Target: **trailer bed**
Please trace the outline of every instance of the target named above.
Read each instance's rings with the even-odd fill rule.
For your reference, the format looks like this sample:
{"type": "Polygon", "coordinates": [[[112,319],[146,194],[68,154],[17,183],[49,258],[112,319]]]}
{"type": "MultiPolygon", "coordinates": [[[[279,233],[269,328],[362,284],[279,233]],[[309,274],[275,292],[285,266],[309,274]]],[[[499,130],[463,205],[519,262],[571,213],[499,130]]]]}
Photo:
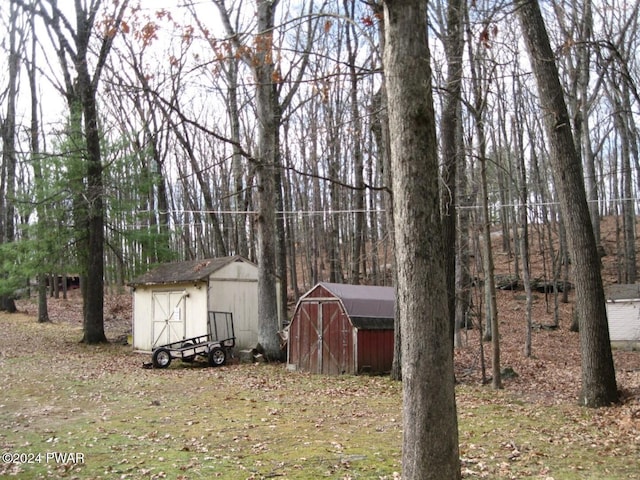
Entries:
{"type": "Polygon", "coordinates": [[[178,359],[188,363],[192,362],[198,357],[203,357],[208,361],[210,366],[220,366],[225,364],[235,344],[234,326],[232,312],[217,312],[209,311],[208,316],[208,334],[188,338],[155,347],[152,352],[152,364],[154,368],[167,368],[173,359],[178,359]]]}

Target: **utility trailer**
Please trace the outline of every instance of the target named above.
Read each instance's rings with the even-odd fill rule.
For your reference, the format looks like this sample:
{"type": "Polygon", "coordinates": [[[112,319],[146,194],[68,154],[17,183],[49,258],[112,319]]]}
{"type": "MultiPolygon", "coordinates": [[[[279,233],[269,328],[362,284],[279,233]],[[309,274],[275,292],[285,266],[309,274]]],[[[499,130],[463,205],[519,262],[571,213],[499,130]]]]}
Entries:
{"type": "Polygon", "coordinates": [[[206,359],[211,367],[220,366],[225,364],[231,353],[231,349],[235,346],[235,337],[232,313],[209,311],[207,324],[208,334],[189,338],[175,342],[155,347],[152,352],[152,364],[154,368],[167,368],[175,357],[187,363],[192,363],[198,356],[206,359]]]}

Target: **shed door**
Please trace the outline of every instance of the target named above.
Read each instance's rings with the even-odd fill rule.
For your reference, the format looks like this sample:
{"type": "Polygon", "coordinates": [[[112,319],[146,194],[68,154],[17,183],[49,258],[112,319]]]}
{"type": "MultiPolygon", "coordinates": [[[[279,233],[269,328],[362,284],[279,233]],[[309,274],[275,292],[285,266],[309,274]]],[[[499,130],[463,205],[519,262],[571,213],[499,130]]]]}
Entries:
{"type": "Polygon", "coordinates": [[[341,305],[337,302],[325,302],[321,304],[320,326],[319,353],[318,369],[319,373],[334,375],[349,373],[354,373],[353,358],[353,349],[352,330],[351,325],[347,316],[342,310],[341,305]]]}
{"type": "Polygon", "coordinates": [[[341,305],[335,301],[326,301],[322,302],[303,302],[299,310],[297,319],[293,324],[293,331],[290,331],[290,361],[298,365],[298,369],[312,373],[333,374],[354,373],[353,338],[351,323],[342,310],[341,305]]]}
{"type": "Polygon", "coordinates": [[[318,373],[318,341],[320,334],[318,323],[319,319],[319,304],[315,302],[304,302],[301,306],[298,320],[295,324],[294,338],[289,340],[293,342],[291,356],[298,364],[300,369],[314,373],[318,373]]]}
{"type": "Polygon", "coordinates": [[[156,291],[152,293],[152,333],[153,343],[152,348],[163,345],[179,341],[185,338],[186,301],[187,295],[186,291],[156,291]]]}

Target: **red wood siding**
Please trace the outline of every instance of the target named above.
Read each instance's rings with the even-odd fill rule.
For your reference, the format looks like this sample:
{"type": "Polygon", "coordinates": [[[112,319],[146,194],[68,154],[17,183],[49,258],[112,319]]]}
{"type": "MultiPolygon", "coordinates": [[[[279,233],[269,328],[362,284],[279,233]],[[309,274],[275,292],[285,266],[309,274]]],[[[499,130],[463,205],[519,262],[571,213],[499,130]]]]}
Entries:
{"type": "Polygon", "coordinates": [[[358,373],[385,373],[390,372],[393,360],[394,330],[364,330],[360,329],[357,335],[357,342],[358,362],[357,360],[358,373]]]}
{"type": "Polygon", "coordinates": [[[299,303],[289,328],[288,349],[288,364],[293,368],[300,371],[333,375],[367,373],[385,373],[390,371],[393,358],[393,330],[356,328],[345,311],[340,299],[319,284],[306,294],[299,303]]]}

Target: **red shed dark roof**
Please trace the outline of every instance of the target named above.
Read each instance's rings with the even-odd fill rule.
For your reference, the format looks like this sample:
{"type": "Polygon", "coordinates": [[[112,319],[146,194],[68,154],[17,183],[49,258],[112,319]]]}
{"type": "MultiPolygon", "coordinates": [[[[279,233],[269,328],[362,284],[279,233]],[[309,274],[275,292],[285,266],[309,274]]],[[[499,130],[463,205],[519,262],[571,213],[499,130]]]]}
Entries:
{"type": "Polygon", "coordinates": [[[362,285],[355,285],[321,282],[317,284],[325,289],[341,300],[347,313],[350,317],[377,318],[382,318],[393,319],[395,310],[395,291],[393,287],[389,287],[362,285]]]}
{"type": "Polygon", "coordinates": [[[382,373],[387,372],[391,369],[394,353],[394,315],[395,293],[393,288],[387,287],[338,284],[321,282],[317,284],[300,298],[289,327],[288,352],[288,368],[315,373],[335,374],[382,373]]]}
{"type": "Polygon", "coordinates": [[[237,255],[233,256],[178,262],[163,264],[132,280],[129,285],[134,286],[139,285],[172,284],[205,280],[214,272],[233,262],[244,262],[254,265],[243,257],[237,255]]]}

